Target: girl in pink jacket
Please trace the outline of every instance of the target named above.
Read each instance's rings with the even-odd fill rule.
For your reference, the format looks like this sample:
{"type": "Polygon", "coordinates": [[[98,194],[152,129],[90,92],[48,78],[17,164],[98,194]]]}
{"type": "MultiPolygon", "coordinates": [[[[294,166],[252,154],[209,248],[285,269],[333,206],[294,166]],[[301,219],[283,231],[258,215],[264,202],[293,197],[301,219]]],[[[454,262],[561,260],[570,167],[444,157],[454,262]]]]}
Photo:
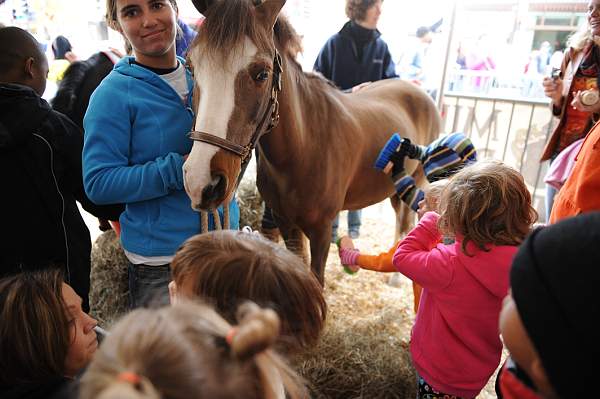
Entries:
{"type": "Polygon", "coordinates": [[[441,215],[431,212],[426,213],[415,228],[400,242],[393,258],[393,262],[398,271],[423,287],[420,304],[413,329],[410,346],[413,363],[418,374],[419,398],[450,398],[457,397],[472,398],[477,396],[497,367],[501,358],[502,344],[499,337],[498,320],[502,302],[508,291],[510,265],[520,243],[524,240],[537,216],[531,205],[531,198],[521,174],[500,162],[478,162],[464,169],[452,177],[441,198],[441,215]],[[450,245],[439,244],[443,236],[455,236],[455,243],[450,245]]]}

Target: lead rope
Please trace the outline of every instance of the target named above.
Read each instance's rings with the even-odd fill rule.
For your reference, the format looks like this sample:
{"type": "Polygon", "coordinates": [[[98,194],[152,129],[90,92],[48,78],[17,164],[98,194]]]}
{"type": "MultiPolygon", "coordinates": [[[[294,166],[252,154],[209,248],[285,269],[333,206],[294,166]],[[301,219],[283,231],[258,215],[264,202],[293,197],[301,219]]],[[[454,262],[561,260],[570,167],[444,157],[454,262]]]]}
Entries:
{"type": "Polygon", "coordinates": [[[200,211],[200,216],[201,224],[200,233],[203,233],[208,232],[208,213],[205,211],[200,211]]]}
{"type": "Polygon", "coordinates": [[[212,213],[215,229],[216,230],[222,230],[222,227],[220,217],[218,211],[218,209],[214,209],[213,211],[212,209],[212,213]]]}
{"type": "Polygon", "coordinates": [[[229,201],[226,201],[223,205],[224,225],[224,229],[228,230],[229,228],[230,230],[230,222],[229,205],[229,201]]]}
{"type": "MultiPolygon", "coordinates": [[[[215,230],[226,230],[230,229],[230,221],[229,202],[225,202],[223,205],[223,225],[221,222],[218,210],[212,210],[211,213],[213,217],[215,226],[215,230]]],[[[204,233],[209,231],[209,215],[207,211],[200,211],[200,215],[201,225],[200,233],[204,233]]]]}

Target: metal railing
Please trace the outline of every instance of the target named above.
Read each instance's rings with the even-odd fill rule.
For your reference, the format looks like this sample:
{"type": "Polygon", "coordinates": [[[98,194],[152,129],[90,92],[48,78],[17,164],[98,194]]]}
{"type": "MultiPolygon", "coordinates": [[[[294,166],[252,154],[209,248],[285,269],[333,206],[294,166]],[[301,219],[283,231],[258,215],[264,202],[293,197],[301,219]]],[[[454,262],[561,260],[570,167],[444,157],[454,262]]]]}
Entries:
{"type": "Polygon", "coordinates": [[[447,84],[447,90],[451,92],[476,93],[495,97],[504,93],[510,93],[513,97],[518,96],[518,98],[544,99],[545,97],[543,92],[542,83],[544,76],[540,74],[524,74],[516,73],[504,70],[503,71],[493,70],[489,71],[483,70],[453,69],[448,71],[447,84]]]}
{"type": "Polygon", "coordinates": [[[551,112],[548,99],[532,99],[508,96],[491,96],[482,94],[455,92],[445,92],[442,112],[445,132],[463,132],[470,137],[478,151],[479,159],[490,158],[498,159],[516,168],[523,175],[531,191],[534,204],[540,215],[540,219],[544,219],[544,203],[545,193],[542,177],[547,167],[546,162],[539,163],[540,156],[556,122],[551,112]]]}

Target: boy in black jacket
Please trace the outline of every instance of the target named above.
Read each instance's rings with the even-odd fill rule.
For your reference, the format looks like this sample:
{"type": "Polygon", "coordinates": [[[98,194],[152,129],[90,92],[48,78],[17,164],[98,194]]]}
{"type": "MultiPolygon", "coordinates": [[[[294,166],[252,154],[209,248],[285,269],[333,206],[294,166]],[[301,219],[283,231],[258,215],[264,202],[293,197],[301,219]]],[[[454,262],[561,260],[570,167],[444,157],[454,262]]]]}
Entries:
{"type": "Polygon", "coordinates": [[[98,217],[117,220],[123,209],[121,205],[107,206],[96,206],[86,196],[83,187],[81,158],[83,139],[81,130],[64,115],[54,111],[41,96],[45,90],[48,63],[37,42],[28,32],[15,27],[0,28],[0,183],[4,189],[0,199],[0,215],[5,231],[0,242],[0,277],[24,270],[59,264],[64,266],[66,280],[83,299],[83,310],[88,311],[91,242],[89,232],[79,212],[76,201],[80,202],[84,209],[98,217]]]}

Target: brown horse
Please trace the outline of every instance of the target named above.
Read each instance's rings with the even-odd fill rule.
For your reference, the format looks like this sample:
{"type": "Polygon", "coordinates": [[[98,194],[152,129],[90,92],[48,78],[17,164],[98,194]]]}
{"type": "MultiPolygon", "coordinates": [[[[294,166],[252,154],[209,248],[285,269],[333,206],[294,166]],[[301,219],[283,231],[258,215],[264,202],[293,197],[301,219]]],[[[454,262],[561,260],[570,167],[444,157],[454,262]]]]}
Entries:
{"type": "MultiPolygon", "coordinates": [[[[259,154],[257,185],[267,205],[273,209],[286,244],[307,260],[303,233],[310,239],[311,268],[322,283],[331,236],[332,219],[341,209],[359,209],[383,200],[395,192],[390,178],[373,167],[376,157],[394,131],[418,144],[430,143],[440,132],[440,119],[434,103],[422,90],[410,83],[398,80],[379,81],[353,94],[343,93],[320,76],[303,72],[294,58],[300,40],[287,20],[277,17],[286,0],[268,0],[261,2],[254,0],[195,0],[194,4],[206,18],[190,51],[197,86],[195,102],[197,117],[192,135],[196,140],[184,166],[185,186],[194,209],[213,209],[232,196],[241,167],[241,159],[226,141],[239,149],[260,136],[258,147],[259,154]],[[280,122],[269,132],[261,136],[264,126],[277,112],[278,99],[280,122]],[[281,90],[278,95],[278,63],[281,63],[281,90]]],[[[417,164],[409,163],[408,167],[414,169],[417,164]]]]}

